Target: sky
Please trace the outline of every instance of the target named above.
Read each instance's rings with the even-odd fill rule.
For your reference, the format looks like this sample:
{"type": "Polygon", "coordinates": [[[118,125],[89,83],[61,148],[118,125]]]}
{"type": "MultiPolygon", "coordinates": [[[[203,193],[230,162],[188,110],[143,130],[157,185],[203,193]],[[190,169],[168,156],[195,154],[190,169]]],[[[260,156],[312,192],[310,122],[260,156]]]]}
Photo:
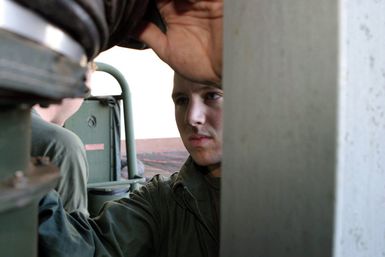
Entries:
{"type": "MultiPolygon", "coordinates": [[[[151,50],[135,50],[118,47],[114,47],[98,55],[95,61],[110,64],[119,70],[124,76],[129,86],[132,97],[132,102],[134,129],[135,139],[160,138],[171,138],[179,136],[174,117],[174,106],[171,98],[173,75],[172,69],[158,58],[156,54],[151,50]]],[[[120,88],[113,77],[103,72],[95,72],[92,76],[91,81],[92,95],[116,94],[120,94],[120,88]]],[[[122,138],[124,138],[124,131],[122,131],[122,138]]]]}

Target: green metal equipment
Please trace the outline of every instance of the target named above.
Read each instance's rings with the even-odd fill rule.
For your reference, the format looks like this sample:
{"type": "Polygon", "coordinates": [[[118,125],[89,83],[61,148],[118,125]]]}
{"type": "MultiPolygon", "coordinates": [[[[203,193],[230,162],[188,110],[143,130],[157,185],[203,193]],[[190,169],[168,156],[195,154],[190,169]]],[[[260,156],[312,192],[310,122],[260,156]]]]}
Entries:
{"type": "MultiPolygon", "coordinates": [[[[36,104],[45,105],[60,102],[62,98],[83,97],[85,90],[84,81],[86,70],[86,63],[103,51],[120,42],[126,47],[142,48],[147,46],[131,40],[135,27],[144,16],[158,24],[162,24],[155,6],[146,1],[135,0],[123,1],[96,0],[90,1],[72,0],[42,1],[20,0],[0,0],[0,229],[0,256],[15,257],[37,257],[38,200],[57,184],[60,172],[45,159],[30,159],[30,131],[31,107],[36,104]]],[[[130,168],[130,178],[134,177],[134,169],[130,168]]]]}
{"type": "Polygon", "coordinates": [[[82,96],[84,92],[84,84],[85,66],[82,62],[84,55],[81,47],[75,42],[62,30],[36,14],[11,1],[0,0],[0,11],[1,15],[0,30],[0,229],[0,250],[1,256],[23,257],[33,257],[37,256],[38,203],[42,196],[55,186],[59,178],[59,171],[44,158],[30,159],[30,145],[31,133],[30,129],[31,115],[31,107],[36,104],[48,105],[66,97],[82,96]],[[56,35],[58,40],[54,43],[46,40],[49,36],[48,32],[56,35]],[[68,42],[65,46],[59,44],[64,41],[68,42]]]}
{"type": "Polygon", "coordinates": [[[71,130],[79,136],[85,145],[90,171],[88,186],[88,199],[90,215],[95,217],[105,201],[112,200],[126,196],[128,192],[138,187],[145,179],[139,176],[137,170],[137,162],[134,135],[133,129],[131,97],[128,85],[124,77],[117,69],[106,63],[96,62],[97,71],[105,72],[115,78],[121,88],[122,92],[121,96],[90,97],[85,100],[78,112],[74,115],[66,122],[65,127],[71,130]],[[124,126],[126,137],[125,141],[126,145],[127,163],[128,179],[121,178],[120,137],[120,110],[119,101],[122,100],[124,113],[124,126]]]}

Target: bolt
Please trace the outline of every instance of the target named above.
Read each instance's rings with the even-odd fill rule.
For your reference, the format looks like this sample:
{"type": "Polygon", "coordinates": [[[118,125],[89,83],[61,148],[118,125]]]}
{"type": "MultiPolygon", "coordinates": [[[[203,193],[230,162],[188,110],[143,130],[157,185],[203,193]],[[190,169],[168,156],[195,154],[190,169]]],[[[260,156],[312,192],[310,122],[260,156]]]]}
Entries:
{"type": "Polygon", "coordinates": [[[24,172],[19,170],[17,171],[16,171],[14,175],[15,179],[22,179],[24,176],[24,172]]]}
{"type": "Polygon", "coordinates": [[[40,157],[39,160],[40,164],[43,165],[48,165],[50,162],[50,158],[46,156],[42,157],[40,157]]]}
{"type": "Polygon", "coordinates": [[[42,156],[44,157],[36,157],[32,158],[32,162],[33,164],[38,166],[39,165],[48,165],[50,162],[50,158],[46,156],[42,156]]]}
{"type": "Polygon", "coordinates": [[[89,127],[94,128],[96,127],[97,123],[96,117],[92,115],[89,117],[88,116],[88,120],[87,122],[89,127]]]}
{"type": "Polygon", "coordinates": [[[13,177],[11,181],[11,185],[16,188],[21,188],[25,187],[25,186],[27,182],[27,178],[24,173],[23,171],[19,170],[15,172],[13,177]]]}

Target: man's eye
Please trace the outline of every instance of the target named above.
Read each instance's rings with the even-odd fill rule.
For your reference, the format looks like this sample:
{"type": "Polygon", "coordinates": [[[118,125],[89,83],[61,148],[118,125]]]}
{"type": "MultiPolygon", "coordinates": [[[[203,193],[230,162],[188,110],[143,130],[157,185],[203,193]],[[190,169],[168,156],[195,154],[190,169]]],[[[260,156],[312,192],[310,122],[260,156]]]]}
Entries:
{"type": "Polygon", "coordinates": [[[187,97],[183,97],[182,96],[174,98],[174,104],[177,105],[184,105],[188,103],[188,99],[187,97]]]}
{"type": "Polygon", "coordinates": [[[208,100],[217,100],[221,98],[222,96],[223,95],[217,92],[209,92],[205,95],[205,99],[208,100]]]}

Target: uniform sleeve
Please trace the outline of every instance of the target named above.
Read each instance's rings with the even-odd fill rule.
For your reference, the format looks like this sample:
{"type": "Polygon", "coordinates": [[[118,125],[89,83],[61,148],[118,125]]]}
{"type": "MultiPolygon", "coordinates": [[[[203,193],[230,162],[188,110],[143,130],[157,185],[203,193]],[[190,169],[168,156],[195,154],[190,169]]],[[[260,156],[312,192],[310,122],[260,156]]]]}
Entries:
{"type": "Polygon", "coordinates": [[[130,199],[126,198],[118,201],[107,203],[98,217],[91,219],[79,212],[66,213],[64,210],[57,193],[53,191],[46,195],[39,203],[39,256],[44,257],[111,257],[139,257],[154,256],[159,247],[159,229],[156,215],[154,213],[145,188],[140,192],[134,193],[130,199]]]}
{"type": "Polygon", "coordinates": [[[86,153],[83,144],[78,136],[66,129],[58,127],[56,133],[55,140],[56,144],[49,152],[49,156],[51,156],[51,161],[60,168],[61,178],[56,188],[61,198],[64,208],[68,211],[79,211],[88,214],[87,207],[88,207],[87,198],[87,185],[89,170],[86,153]]]}
{"type": "Polygon", "coordinates": [[[50,158],[50,161],[60,169],[61,179],[56,188],[60,195],[64,206],[66,210],[71,211],[77,210],[88,214],[87,207],[87,182],[89,169],[85,150],[84,146],[79,137],[67,129],[44,121],[32,111],[32,120],[31,125],[32,129],[31,138],[31,156],[45,156],[50,158]]]}

